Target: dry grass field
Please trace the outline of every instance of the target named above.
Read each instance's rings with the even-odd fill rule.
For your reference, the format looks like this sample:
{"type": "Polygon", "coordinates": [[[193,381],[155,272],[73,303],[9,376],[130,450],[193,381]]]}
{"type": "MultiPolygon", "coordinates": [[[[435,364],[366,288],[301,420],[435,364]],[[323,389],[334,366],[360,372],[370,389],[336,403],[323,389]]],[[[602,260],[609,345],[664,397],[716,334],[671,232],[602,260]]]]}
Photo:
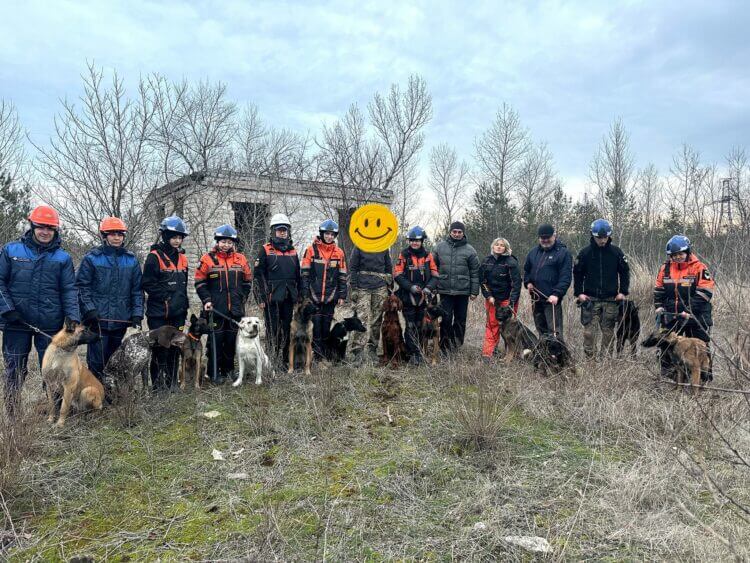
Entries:
{"type": "MultiPolygon", "coordinates": [[[[28,387],[27,419],[13,456],[8,456],[8,431],[4,429],[2,558],[14,561],[48,561],[90,556],[97,560],[446,560],[450,559],[501,560],[740,560],[750,558],[750,527],[743,507],[750,506],[750,445],[748,397],[738,394],[704,392],[695,397],[659,380],[653,352],[640,351],[638,358],[586,362],[579,356],[575,377],[546,379],[525,366],[480,363],[481,311],[477,302],[472,307],[473,324],[461,356],[432,369],[335,368],[315,371],[312,377],[278,375],[264,386],[222,387],[144,400],[128,425],[116,411],[74,417],[63,431],[53,430],[38,416],[39,376],[32,373],[28,387]],[[552,553],[535,555],[507,541],[508,536],[541,536],[549,542],[552,553]],[[216,449],[225,459],[212,459],[216,449]]],[[[732,334],[744,314],[719,293],[716,323],[732,334]]],[[[718,357],[715,386],[737,387],[731,357],[718,357]]],[[[580,330],[574,306],[567,302],[566,336],[580,349],[580,330]]],[[[633,295],[644,302],[648,296],[648,280],[641,275],[633,295]]],[[[644,326],[650,326],[648,307],[643,308],[644,326]]]]}

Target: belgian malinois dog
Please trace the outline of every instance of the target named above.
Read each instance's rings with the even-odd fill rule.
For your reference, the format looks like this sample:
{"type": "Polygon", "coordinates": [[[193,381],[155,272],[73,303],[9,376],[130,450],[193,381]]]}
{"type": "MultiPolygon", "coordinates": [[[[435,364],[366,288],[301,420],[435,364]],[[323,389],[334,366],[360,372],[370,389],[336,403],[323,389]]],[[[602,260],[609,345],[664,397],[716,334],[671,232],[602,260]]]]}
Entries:
{"type": "Polygon", "coordinates": [[[203,334],[208,334],[209,329],[207,319],[198,317],[192,313],[190,320],[190,325],[188,329],[187,336],[181,345],[182,360],[178,370],[178,380],[180,389],[184,391],[186,387],[186,380],[192,377],[195,390],[199,389],[203,375],[202,368],[203,347],[201,339],[203,334]]]}
{"type": "Polygon", "coordinates": [[[81,324],[66,317],[63,328],[52,339],[45,353],[42,364],[42,376],[45,382],[49,409],[48,422],[54,422],[56,412],[56,396],[62,395],[62,402],[56,426],[63,427],[72,404],[80,411],[88,409],[102,410],[104,398],[104,388],[102,384],[79,358],[76,349],[80,344],[90,344],[98,341],[100,336],[81,324]]]}
{"type": "Polygon", "coordinates": [[[311,375],[311,366],[313,354],[312,346],[313,332],[313,324],[312,319],[317,310],[315,305],[310,299],[306,298],[296,305],[294,309],[293,316],[290,328],[290,341],[288,357],[288,373],[292,374],[295,368],[295,360],[296,356],[304,357],[304,371],[305,375],[311,375]]]}
{"type": "Polygon", "coordinates": [[[421,346],[424,356],[428,357],[431,365],[436,366],[438,362],[440,351],[439,345],[441,325],[441,320],[445,313],[440,304],[437,295],[433,294],[431,297],[426,299],[426,308],[422,321],[420,333],[421,346]],[[432,352],[427,352],[431,342],[432,346],[432,352]]]}
{"type": "Polygon", "coordinates": [[[503,361],[509,363],[516,359],[522,359],[524,356],[524,350],[534,350],[537,344],[538,339],[534,333],[519,320],[510,306],[496,305],[495,310],[496,318],[500,326],[500,333],[506,346],[506,351],[503,361]]]}
{"type": "Polygon", "coordinates": [[[668,360],[676,369],[676,384],[684,384],[686,375],[688,375],[694,392],[697,392],[702,383],[701,372],[710,373],[711,367],[707,344],[703,340],[679,335],[674,332],[664,328],[659,328],[640,343],[645,347],[658,347],[668,360]]]}

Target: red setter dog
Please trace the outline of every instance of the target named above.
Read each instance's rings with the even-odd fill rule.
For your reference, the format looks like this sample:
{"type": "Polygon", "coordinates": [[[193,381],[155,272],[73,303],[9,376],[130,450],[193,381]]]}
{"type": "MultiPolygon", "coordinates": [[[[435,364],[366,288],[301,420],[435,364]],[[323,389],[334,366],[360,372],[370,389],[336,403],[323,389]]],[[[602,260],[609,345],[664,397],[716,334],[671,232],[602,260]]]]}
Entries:
{"type": "Polygon", "coordinates": [[[404,361],[406,355],[405,350],[405,343],[398,313],[403,309],[402,301],[392,292],[384,302],[382,309],[384,313],[381,332],[382,336],[383,352],[381,359],[381,365],[389,365],[392,367],[396,367],[404,361]]]}

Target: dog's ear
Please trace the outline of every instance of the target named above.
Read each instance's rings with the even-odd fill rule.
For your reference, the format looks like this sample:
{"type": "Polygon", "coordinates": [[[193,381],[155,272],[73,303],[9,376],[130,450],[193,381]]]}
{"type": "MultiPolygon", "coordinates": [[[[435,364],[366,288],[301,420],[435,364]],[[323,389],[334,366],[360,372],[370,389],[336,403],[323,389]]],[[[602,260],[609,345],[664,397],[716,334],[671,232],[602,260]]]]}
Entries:
{"type": "Polygon", "coordinates": [[[192,312],[190,319],[190,321],[191,325],[196,323],[198,319],[198,317],[193,313],[192,312]]]}
{"type": "Polygon", "coordinates": [[[179,331],[174,334],[170,340],[170,345],[173,346],[179,347],[183,346],[186,340],[186,335],[179,331]]]}
{"type": "Polygon", "coordinates": [[[76,321],[66,316],[64,320],[64,326],[66,331],[68,332],[72,332],[75,330],[79,323],[76,321]]]}

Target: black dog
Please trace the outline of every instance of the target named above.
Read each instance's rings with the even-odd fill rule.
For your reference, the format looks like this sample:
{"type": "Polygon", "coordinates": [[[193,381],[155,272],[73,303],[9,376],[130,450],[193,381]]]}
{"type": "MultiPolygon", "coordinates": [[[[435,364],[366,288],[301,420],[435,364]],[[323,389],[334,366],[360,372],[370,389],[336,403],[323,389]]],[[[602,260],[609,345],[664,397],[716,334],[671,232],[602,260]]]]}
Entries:
{"type": "Polygon", "coordinates": [[[500,325],[500,333],[505,343],[506,349],[505,362],[508,363],[514,360],[524,358],[524,350],[532,350],[537,346],[538,339],[534,333],[519,320],[510,306],[497,305],[495,308],[496,319],[500,325]]]}
{"type": "Polygon", "coordinates": [[[420,329],[420,339],[422,351],[425,357],[429,357],[430,362],[433,366],[437,365],[439,356],[439,345],[441,326],[441,320],[445,313],[444,309],[439,304],[438,296],[434,294],[426,300],[426,306],[420,329]],[[427,351],[431,342],[432,344],[432,352],[427,351]]]}
{"type": "Polygon", "coordinates": [[[620,355],[625,346],[626,341],[630,342],[632,356],[636,354],[637,344],[641,330],[641,326],[638,308],[634,302],[630,300],[621,300],[618,305],[618,314],[616,330],[616,344],[617,354],[620,355]]]}
{"type": "Polygon", "coordinates": [[[342,362],[345,358],[348,341],[348,334],[351,332],[366,332],[366,328],[355,312],[353,316],[345,318],[343,321],[335,323],[331,329],[328,337],[326,341],[326,350],[329,359],[335,362],[342,362]]]}
{"type": "Polygon", "coordinates": [[[539,339],[536,345],[531,351],[532,362],[536,370],[548,375],[557,375],[567,368],[574,371],[573,359],[569,349],[563,340],[550,334],[544,334],[539,339]]]}

